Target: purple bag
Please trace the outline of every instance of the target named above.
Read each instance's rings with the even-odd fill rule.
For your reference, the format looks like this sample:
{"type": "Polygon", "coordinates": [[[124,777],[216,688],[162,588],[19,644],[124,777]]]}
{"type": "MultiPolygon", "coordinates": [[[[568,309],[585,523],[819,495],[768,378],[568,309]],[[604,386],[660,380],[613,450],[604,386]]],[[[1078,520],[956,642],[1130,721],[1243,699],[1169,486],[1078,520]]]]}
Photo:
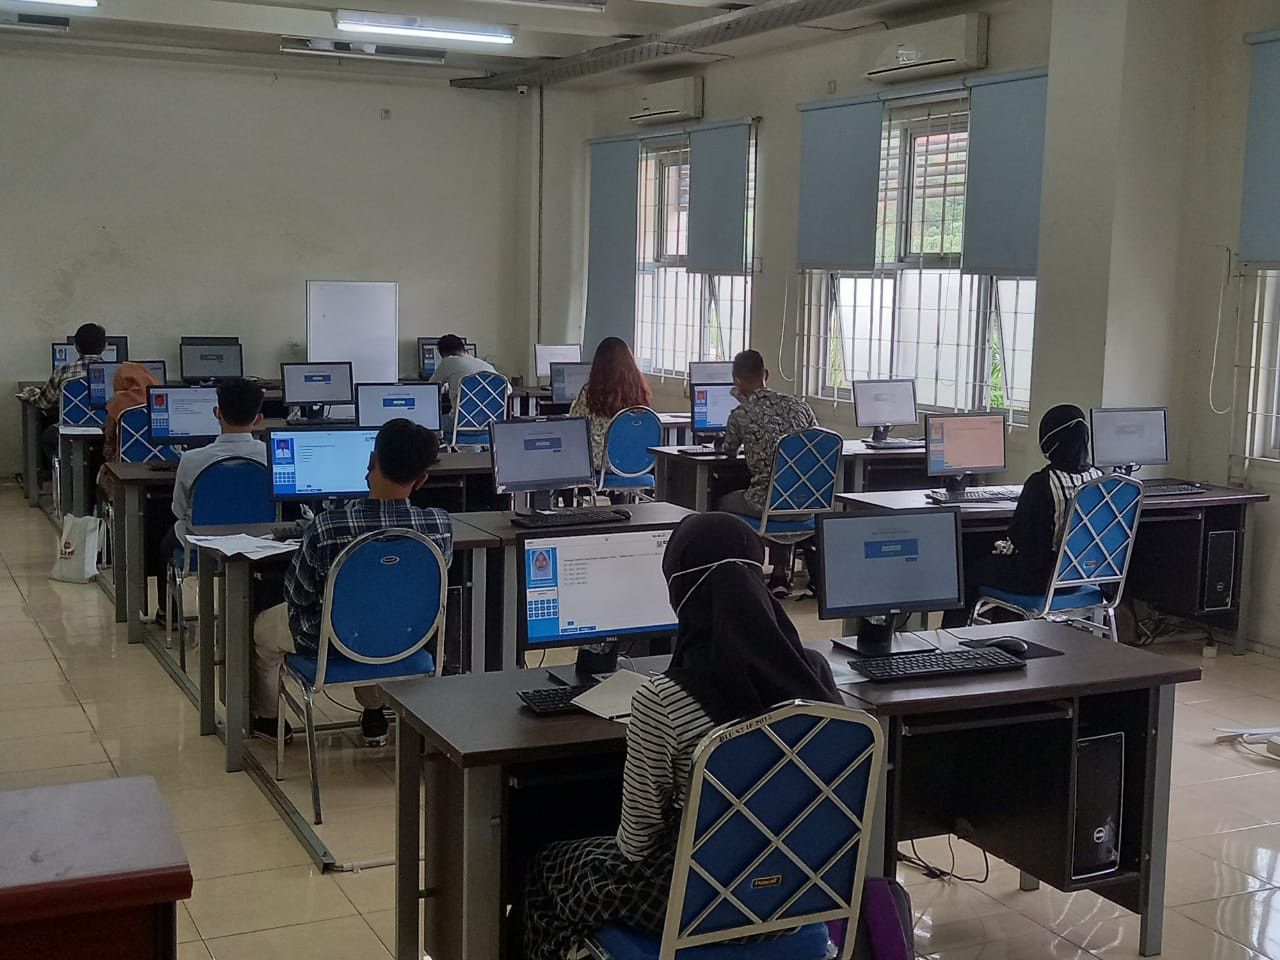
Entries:
{"type": "MultiPolygon", "coordinates": [[[[907,891],[897,881],[878,877],[865,879],[853,956],[854,960],[910,960],[914,957],[910,900],[907,891]]],[[[846,920],[828,922],[829,936],[839,949],[843,947],[847,931],[846,920]]]]}

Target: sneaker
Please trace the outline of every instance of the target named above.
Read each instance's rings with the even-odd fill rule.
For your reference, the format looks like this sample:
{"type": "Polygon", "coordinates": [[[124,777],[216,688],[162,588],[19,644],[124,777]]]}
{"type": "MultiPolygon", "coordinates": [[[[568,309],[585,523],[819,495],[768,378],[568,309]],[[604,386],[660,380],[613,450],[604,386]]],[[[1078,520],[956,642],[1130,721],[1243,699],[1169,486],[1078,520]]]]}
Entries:
{"type": "MultiPolygon", "coordinates": [[[[273,742],[277,740],[277,732],[278,722],[277,718],[254,717],[251,723],[251,731],[254,736],[273,742]]],[[[286,719],[284,727],[285,733],[284,740],[286,744],[293,740],[293,729],[286,719]]]]}
{"type": "Polygon", "coordinates": [[[786,599],[790,594],[790,587],[785,579],[778,577],[770,577],[768,584],[768,588],[773,597],[780,599],[786,599]]]}
{"type": "Polygon", "coordinates": [[[386,746],[389,741],[389,726],[388,721],[382,709],[378,708],[363,709],[361,717],[361,731],[364,745],[368,747],[379,747],[386,746]]]}

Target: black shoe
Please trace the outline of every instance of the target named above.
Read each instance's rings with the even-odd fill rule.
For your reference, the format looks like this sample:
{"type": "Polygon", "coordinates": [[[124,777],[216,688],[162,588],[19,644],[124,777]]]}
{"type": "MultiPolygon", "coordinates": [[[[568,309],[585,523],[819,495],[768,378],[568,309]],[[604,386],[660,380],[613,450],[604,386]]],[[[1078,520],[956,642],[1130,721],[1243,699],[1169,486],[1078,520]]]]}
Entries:
{"type": "Polygon", "coordinates": [[[363,710],[361,717],[361,731],[364,745],[368,747],[379,747],[386,746],[389,741],[389,726],[387,718],[381,708],[368,708],[363,710]]]}
{"type": "MultiPolygon", "coordinates": [[[[277,741],[278,718],[254,717],[251,724],[251,731],[254,736],[273,742],[277,741]]],[[[284,740],[286,744],[293,740],[293,729],[286,719],[284,727],[285,733],[284,740]]]]}

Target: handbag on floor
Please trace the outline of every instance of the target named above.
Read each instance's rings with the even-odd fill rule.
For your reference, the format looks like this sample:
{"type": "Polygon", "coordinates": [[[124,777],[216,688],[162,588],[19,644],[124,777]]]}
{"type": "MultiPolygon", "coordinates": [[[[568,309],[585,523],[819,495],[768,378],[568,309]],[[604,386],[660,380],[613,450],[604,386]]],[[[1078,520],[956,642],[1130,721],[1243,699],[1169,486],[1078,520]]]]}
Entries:
{"type": "Polygon", "coordinates": [[[57,581],[75,583],[87,583],[97,575],[97,560],[102,521],[96,516],[80,517],[68,514],[63,517],[62,531],[58,551],[49,578],[57,581]]]}
{"type": "MultiPolygon", "coordinates": [[[[912,914],[909,895],[904,887],[895,880],[872,876],[865,880],[852,960],[911,960],[914,956],[912,914]]],[[[830,938],[837,947],[842,947],[847,933],[845,921],[828,924],[830,938]]]]}

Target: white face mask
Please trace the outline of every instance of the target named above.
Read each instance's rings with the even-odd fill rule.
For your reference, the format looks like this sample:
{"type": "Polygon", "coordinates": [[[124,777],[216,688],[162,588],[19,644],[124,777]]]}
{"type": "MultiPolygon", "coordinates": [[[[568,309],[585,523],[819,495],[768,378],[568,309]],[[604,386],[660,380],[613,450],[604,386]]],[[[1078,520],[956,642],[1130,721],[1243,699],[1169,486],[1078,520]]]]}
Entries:
{"type": "Polygon", "coordinates": [[[1045,444],[1054,434],[1078,424],[1088,425],[1084,419],[1080,418],[1076,418],[1065,423],[1046,434],[1040,441],[1040,447],[1043,455],[1048,459],[1061,443],[1055,443],[1046,449],[1045,444]]]}
{"type": "Polygon", "coordinates": [[[667,581],[669,589],[672,583],[677,577],[701,571],[705,571],[694,586],[688,591],[674,611],[677,619],[682,608],[715,568],[727,564],[742,564],[754,569],[758,572],[761,568],[760,563],[742,558],[728,558],[711,563],[681,571],[674,574],[667,581]]]}

